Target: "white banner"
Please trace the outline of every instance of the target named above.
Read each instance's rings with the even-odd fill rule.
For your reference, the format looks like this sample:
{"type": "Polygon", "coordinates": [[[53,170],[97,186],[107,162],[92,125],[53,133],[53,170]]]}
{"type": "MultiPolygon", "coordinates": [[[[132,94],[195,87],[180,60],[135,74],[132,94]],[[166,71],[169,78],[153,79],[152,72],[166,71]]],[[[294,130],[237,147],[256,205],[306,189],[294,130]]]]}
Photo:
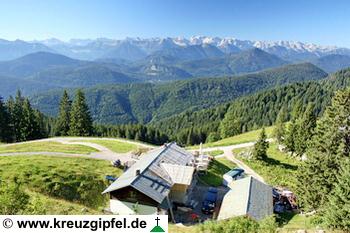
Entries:
{"type": "Polygon", "coordinates": [[[0,215],[0,233],[16,233],[20,232],[33,233],[48,232],[52,233],[74,232],[80,233],[89,232],[122,232],[131,233],[168,232],[168,215],[0,215]]]}

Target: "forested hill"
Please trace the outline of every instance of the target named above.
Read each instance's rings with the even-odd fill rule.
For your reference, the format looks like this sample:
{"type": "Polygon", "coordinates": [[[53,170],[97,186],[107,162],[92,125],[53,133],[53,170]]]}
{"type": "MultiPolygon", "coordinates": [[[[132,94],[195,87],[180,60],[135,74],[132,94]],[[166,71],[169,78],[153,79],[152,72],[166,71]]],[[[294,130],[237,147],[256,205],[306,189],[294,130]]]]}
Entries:
{"type": "Polygon", "coordinates": [[[305,111],[309,103],[314,103],[316,114],[321,115],[327,105],[329,105],[331,98],[336,90],[342,89],[350,86],[350,69],[346,69],[331,75],[326,79],[318,81],[312,81],[292,84],[281,87],[273,88],[248,96],[240,98],[232,102],[204,110],[194,112],[188,111],[169,118],[157,121],[151,123],[154,127],[168,135],[170,138],[178,140],[181,144],[194,144],[204,140],[212,141],[238,134],[250,130],[272,125],[276,120],[277,115],[281,109],[286,109],[288,121],[291,117],[293,109],[297,106],[301,112],[305,111]]]}
{"type": "MultiPolygon", "coordinates": [[[[196,79],[160,84],[139,83],[135,84],[100,86],[84,89],[91,112],[94,120],[99,123],[112,123],[116,124],[133,123],[146,123],[151,121],[155,121],[178,114],[186,110],[190,110],[194,111],[215,106],[258,91],[285,84],[310,80],[319,80],[324,78],[328,75],[324,71],[309,63],[302,63],[271,69],[256,73],[233,77],[196,79]]],[[[32,104],[45,113],[54,116],[57,114],[59,100],[62,94],[62,90],[58,91],[51,91],[31,97],[32,104]]]]}

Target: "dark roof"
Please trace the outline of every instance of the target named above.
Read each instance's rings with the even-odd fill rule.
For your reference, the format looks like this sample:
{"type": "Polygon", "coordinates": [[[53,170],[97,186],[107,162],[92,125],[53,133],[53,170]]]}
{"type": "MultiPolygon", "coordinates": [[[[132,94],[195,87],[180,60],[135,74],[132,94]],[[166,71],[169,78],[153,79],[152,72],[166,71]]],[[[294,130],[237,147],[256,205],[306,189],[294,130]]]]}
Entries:
{"type": "Polygon", "coordinates": [[[239,175],[241,175],[244,171],[243,169],[239,168],[235,168],[231,170],[228,172],[224,174],[230,176],[233,178],[234,178],[239,175]]]}
{"type": "Polygon", "coordinates": [[[162,203],[164,199],[168,195],[173,184],[171,178],[161,165],[161,163],[173,164],[186,166],[191,163],[193,159],[193,155],[177,145],[173,142],[151,151],[144,155],[131,167],[106,189],[103,193],[107,193],[118,190],[125,187],[130,186],[148,196],[157,202],[162,203]],[[138,169],[140,171],[139,175],[135,174],[138,169]]]}

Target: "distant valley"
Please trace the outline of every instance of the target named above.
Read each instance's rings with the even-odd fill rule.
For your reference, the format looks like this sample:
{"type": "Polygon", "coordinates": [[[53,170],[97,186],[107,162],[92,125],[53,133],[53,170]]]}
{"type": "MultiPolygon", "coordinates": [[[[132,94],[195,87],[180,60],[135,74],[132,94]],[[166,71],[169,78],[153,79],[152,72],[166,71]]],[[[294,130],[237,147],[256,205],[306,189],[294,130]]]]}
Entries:
{"type": "Polygon", "coordinates": [[[0,40],[0,81],[0,95],[6,99],[20,89],[24,95],[31,96],[32,103],[43,112],[52,116],[56,116],[59,100],[63,89],[67,89],[72,93],[77,87],[85,90],[93,118],[96,122],[117,124],[134,123],[146,123],[166,118],[190,110],[198,110],[214,106],[267,89],[291,83],[323,79],[330,73],[350,67],[350,49],[331,46],[321,46],[299,42],[290,42],[286,41],[272,42],[241,40],[230,38],[206,37],[197,36],[189,38],[153,38],[149,39],[129,38],[122,40],[105,39],[87,40],[72,40],[66,43],[56,39],[26,42],[18,40],[14,41],[0,40]]]}

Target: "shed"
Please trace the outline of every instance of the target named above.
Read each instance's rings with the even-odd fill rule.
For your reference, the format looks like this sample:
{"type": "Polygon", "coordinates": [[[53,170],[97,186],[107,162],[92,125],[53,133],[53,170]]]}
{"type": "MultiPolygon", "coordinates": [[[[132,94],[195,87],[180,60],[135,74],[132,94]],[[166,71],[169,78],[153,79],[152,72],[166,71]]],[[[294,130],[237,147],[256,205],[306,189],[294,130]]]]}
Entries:
{"type": "Polygon", "coordinates": [[[273,214],[273,208],[272,187],[266,184],[259,181],[251,176],[232,182],[230,185],[231,190],[224,196],[220,210],[218,216],[218,220],[222,220],[238,216],[248,216],[256,220],[260,220],[268,216],[273,214]]]}

